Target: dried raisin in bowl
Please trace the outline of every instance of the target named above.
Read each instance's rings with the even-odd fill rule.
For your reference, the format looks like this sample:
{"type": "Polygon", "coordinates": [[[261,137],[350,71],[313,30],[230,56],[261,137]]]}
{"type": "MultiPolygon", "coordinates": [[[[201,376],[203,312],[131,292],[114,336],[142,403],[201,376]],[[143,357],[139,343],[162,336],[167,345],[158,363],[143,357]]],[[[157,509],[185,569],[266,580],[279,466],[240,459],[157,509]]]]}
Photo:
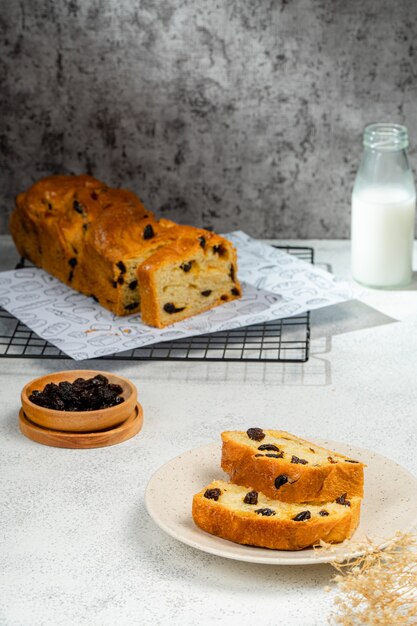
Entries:
{"type": "Polygon", "coordinates": [[[33,380],[26,384],[21,393],[22,408],[27,418],[36,424],[45,428],[69,432],[93,432],[110,428],[125,421],[134,412],[137,402],[137,391],[135,385],[127,379],[112,373],[90,370],[73,370],[49,374],[33,380]],[[125,400],[121,403],[112,407],[86,411],[69,411],[52,409],[40,406],[32,402],[29,398],[34,390],[42,391],[48,383],[58,384],[65,381],[72,383],[79,378],[89,379],[99,375],[104,375],[110,383],[120,385],[123,391],[121,395],[125,400]]]}

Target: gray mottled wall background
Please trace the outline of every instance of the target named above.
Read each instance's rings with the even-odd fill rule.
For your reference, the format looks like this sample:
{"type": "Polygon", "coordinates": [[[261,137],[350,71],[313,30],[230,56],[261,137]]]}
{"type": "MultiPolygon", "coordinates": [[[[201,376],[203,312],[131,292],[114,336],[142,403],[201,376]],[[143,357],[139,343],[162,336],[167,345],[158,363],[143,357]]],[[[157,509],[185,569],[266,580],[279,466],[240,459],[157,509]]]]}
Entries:
{"type": "MultiPolygon", "coordinates": [[[[134,189],[148,207],[170,218],[225,231],[239,227],[258,237],[349,237],[349,194],[361,151],[361,136],[364,125],[373,121],[391,120],[408,124],[413,147],[417,145],[417,4],[416,0],[65,0],[0,0],[0,199],[3,231],[7,231],[7,217],[15,195],[40,177],[53,173],[87,171],[113,185],[122,185],[134,189]]],[[[412,163],[416,172],[417,150],[411,149],[412,163]]]]}

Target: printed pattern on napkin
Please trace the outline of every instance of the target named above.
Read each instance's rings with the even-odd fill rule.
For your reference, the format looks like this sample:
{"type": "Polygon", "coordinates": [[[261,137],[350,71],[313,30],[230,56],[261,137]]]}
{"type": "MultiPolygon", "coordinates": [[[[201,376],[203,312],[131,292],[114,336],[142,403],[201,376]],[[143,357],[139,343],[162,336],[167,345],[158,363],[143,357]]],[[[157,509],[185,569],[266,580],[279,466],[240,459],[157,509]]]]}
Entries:
{"type": "Polygon", "coordinates": [[[139,314],[120,317],[103,308],[90,297],[80,294],[39,268],[24,268],[0,273],[0,305],[35,332],[75,360],[82,360],[111,354],[170,340],[237,328],[299,314],[306,311],[346,300],[351,296],[350,289],[346,283],[338,283],[331,274],[284,252],[257,241],[242,232],[235,232],[226,236],[237,246],[239,278],[242,284],[242,298],[231,302],[163,329],[154,328],[143,324],[139,314]]]}

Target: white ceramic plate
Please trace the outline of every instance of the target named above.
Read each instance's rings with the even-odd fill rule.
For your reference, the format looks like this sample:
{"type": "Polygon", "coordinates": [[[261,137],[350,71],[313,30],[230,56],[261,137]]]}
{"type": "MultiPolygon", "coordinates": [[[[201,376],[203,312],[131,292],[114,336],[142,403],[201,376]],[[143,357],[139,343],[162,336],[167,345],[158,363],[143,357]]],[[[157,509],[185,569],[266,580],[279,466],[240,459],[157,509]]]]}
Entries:
{"type": "Polygon", "coordinates": [[[368,466],[365,471],[365,497],[362,505],[361,522],[350,543],[338,544],[333,547],[332,551],[320,554],[320,550],[306,549],[299,551],[280,551],[237,544],[206,533],[194,524],[191,513],[193,495],[215,479],[228,479],[220,468],[221,446],[215,443],[191,450],[176,457],[157,470],[148,483],[145,495],[145,501],[148,512],[157,525],[169,535],[186,544],[211,554],[242,561],[267,564],[315,564],[358,555],[362,552],[353,544],[368,537],[380,543],[390,538],[398,531],[409,532],[417,522],[417,479],[406,470],[388,458],[368,450],[332,441],[317,441],[316,443],[363,462],[368,466]]]}

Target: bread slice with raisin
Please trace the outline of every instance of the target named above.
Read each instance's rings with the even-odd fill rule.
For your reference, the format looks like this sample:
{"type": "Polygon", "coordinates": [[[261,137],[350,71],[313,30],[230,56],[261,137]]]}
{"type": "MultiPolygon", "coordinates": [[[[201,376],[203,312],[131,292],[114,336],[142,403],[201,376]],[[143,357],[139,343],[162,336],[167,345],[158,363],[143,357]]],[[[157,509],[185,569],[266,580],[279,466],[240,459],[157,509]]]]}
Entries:
{"type": "Polygon", "coordinates": [[[326,502],[335,500],[340,494],[347,493],[348,497],[363,497],[364,465],[357,461],[297,437],[284,431],[269,430],[258,428],[252,428],[247,431],[227,431],[222,433],[222,452],[221,467],[229,475],[232,482],[244,486],[251,486],[272,498],[287,502],[326,502]]]}
{"type": "Polygon", "coordinates": [[[339,494],[338,499],[330,502],[309,504],[287,503],[272,499],[250,487],[243,487],[220,480],[215,480],[193,497],[192,516],[197,526],[206,532],[237,543],[280,550],[299,550],[317,544],[322,540],[329,543],[339,543],[351,537],[359,523],[361,499],[357,497],[346,499],[345,494],[339,494]]]}
{"type": "Polygon", "coordinates": [[[177,237],[171,245],[159,249],[139,266],[137,275],[141,293],[141,314],[144,322],[159,327],[163,327],[237,298],[241,296],[241,290],[237,277],[237,266],[236,251],[230,242],[214,233],[186,226],[179,226],[171,229],[170,233],[177,237]]]}

